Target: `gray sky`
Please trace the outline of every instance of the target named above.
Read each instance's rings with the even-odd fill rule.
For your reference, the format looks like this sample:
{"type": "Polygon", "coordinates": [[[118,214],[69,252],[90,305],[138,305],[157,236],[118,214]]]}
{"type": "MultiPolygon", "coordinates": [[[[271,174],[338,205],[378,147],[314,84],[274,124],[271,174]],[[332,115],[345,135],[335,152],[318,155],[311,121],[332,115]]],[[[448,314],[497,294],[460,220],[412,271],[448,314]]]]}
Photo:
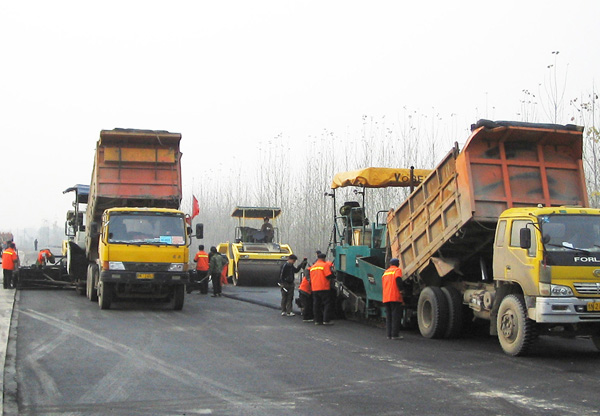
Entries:
{"type": "MultiPolygon", "coordinates": [[[[556,60],[559,79],[566,80],[566,100],[591,91],[594,81],[599,82],[600,1],[417,1],[177,1],[20,1],[0,2],[0,123],[2,139],[0,231],[57,222],[61,225],[72,198],[61,195],[63,190],[77,183],[89,183],[98,131],[120,127],[169,130],[182,133],[184,187],[200,175],[198,165],[209,167],[227,155],[252,155],[260,141],[264,142],[282,134],[282,139],[299,144],[326,129],[339,132],[358,131],[362,115],[400,120],[405,107],[424,113],[438,113],[462,132],[455,140],[464,140],[468,126],[479,118],[517,119],[524,88],[536,91],[550,74],[547,65],[556,63],[551,51],[561,51],[556,60]]],[[[548,121],[541,109],[537,121],[548,121]]]]}

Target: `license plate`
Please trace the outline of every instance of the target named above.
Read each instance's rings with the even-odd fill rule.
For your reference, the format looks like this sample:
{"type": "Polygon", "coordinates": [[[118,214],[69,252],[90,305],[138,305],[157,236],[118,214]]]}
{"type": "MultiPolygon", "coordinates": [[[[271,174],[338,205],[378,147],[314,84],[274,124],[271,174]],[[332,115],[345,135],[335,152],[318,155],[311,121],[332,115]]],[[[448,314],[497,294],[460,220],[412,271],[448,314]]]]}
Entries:
{"type": "Polygon", "coordinates": [[[140,279],[153,279],[154,277],[154,273],[137,273],[137,278],[140,279]]]}
{"type": "Polygon", "coordinates": [[[600,302],[591,302],[587,303],[587,311],[590,312],[600,312],[600,302]]]}

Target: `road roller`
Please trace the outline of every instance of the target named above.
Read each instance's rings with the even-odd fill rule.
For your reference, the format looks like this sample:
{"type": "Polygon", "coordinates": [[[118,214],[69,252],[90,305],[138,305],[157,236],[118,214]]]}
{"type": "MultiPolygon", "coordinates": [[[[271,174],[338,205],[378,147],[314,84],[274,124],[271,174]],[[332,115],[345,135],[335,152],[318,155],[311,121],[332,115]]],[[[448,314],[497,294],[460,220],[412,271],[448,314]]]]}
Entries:
{"type": "Polygon", "coordinates": [[[229,261],[228,270],[228,277],[235,286],[276,286],[279,279],[280,268],[292,253],[290,246],[279,241],[279,231],[275,224],[276,219],[281,213],[281,209],[276,207],[243,207],[237,206],[231,216],[238,219],[238,225],[235,229],[235,239],[218,245],[218,251],[226,255],[229,261]]]}

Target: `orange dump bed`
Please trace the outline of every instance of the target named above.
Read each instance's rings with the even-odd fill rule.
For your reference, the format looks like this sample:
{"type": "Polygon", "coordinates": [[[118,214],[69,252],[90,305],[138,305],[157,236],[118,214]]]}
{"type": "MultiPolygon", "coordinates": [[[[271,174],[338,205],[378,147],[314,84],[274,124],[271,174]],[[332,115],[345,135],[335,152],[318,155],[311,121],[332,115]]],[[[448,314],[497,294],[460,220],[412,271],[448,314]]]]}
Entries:
{"type": "Polygon", "coordinates": [[[452,150],[404,203],[388,214],[388,226],[392,255],[400,259],[405,275],[409,275],[425,268],[433,256],[462,259],[491,243],[498,217],[505,210],[511,207],[576,205],[587,206],[588,202],[582,163],[582,127],[512,122],[492,122],[483,120],[473,127],[473,131],[462,151],[452,150]]]}
{"type": "Polygon", "coordinates": [[[151,207],[178,208],[181,200],[181,183],[180,146],[181,134],[164,131],[125,129],[115,129],[113,130],[102,130],[97,145],[95,160],[90,189],[91,216],[88,220],[98,221],[104,209],[115,207],[151,207]]]}

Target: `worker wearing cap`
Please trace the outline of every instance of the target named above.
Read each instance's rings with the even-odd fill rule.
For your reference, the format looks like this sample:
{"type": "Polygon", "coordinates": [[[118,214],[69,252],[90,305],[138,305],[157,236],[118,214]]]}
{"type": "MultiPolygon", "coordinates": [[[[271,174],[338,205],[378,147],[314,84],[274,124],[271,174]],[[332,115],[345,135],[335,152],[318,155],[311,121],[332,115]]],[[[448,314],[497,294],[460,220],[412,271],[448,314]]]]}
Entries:
{"type": "Polygon", "coordinates": [[[7,248],[3,251],[2,256],[3,278],[3,288],[6,289],[14,287],[13,276],[14,278],[14,271],[18,264],[18,256],[15,244],[11,242],[9,243],[7,248]]]}
{"type": "Polygon", "coordinates": [[[383,292],[382,301],[385,307],[386,315],[386,322],[387,338],[395,340],[402,338],[399,336],[401,315],[403,304],[403,293],[402,270],[399,266],[399,259],[393,258],[389,261],[390,266],[384,273],[382,277],[382,282],[383,292]]]}
{"type": "Polygon", "coordinates": [[[294,297],[294,293],[295,283],[294,285],[295,273],[300,272],[300,269],[306,266],[306,262],[304,261],[297,267],[293,266],[297,259],[297,255],[291,254],[286,261],[281,267],[279,280],[278,284],[281,288],[281,293],[282,297],[281,302],[281,316],[292,316],[296,315],[292,311],[292,306],[294,297]]]}
{"type": "Polygon", "coordinates": [[[50,250],[48,249],[44,249],[39,251],[38,256],[36,261],[36,265],[40,266],[45,266],[48,262],[52,262],[52,264],[55,260],[54,256],[50,250]]]}
{"type": "Polygon", "coordinates": [[[331,263],[326,261],[326,254],[320,253],[316,262],[310,267],[310,278],[313,297],[313,309],[315,325],[332,325],[331,318],[331,298],[330,294],[331,286],[331,281],[333,278],[333,272],[331,267],[331,263]]]}
{"type": "Polygon", "coordinates": [[[199,245],[198,248],[199,251],[195,254],[193,261],[196,262],[196,277],[194,282],[190,284],[189,288],[187,289],[187,293],[191,293],[198,285],[200,292],[204,294],[208,292],[208,278],[207,278],[209,267],[209,261],[208,254],[204,250],[204,245],[199,245]]]}

